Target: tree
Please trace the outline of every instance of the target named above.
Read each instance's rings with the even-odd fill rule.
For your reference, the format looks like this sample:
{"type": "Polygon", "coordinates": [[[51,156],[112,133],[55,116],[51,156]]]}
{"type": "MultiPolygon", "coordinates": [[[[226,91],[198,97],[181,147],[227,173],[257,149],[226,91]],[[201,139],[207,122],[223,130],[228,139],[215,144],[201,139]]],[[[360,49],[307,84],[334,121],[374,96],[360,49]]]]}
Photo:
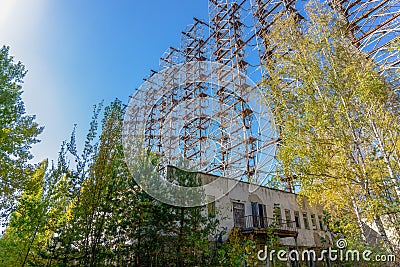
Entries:
{"type": "Polygon", "coordinates": [[[340,16],[322,5],[314,3],[306,8],[309,20],[303,24],[298,22],[294,15],[275,24],[269,36],[269,47],[274,52],[266,64],[270,77],[264,81],[267,88],[267,95],[277,122],[281,130],[282,142],[278,155],[285,177],[295,177],[301,184],[300,193],[307,196],[313,203],[323,204],[334,220],[339,221],[346,216],[353,219],[341,223],[344,235],[355,237],[354,233],[360,234],[366,242],[365,224],[375,225],[386,248],[393,253],[394,247],[387,234],[389,217],[398,223],[400,188],[398,179],[400,172],[398,94],[377,72],[373,61],[365,55],[358,52],[347,39],[347,26],[340,16]]]}
{"type": "Polygon", "coordinates": [[[1,261],[2,266],[22,266],[26,261],[26,257],[29,253],[33,243],[37,237],[41,223],[40,222],[43,209],[42,208],[43,184],[45,172],[47,166],[47,162],[43,162],[37,170],[33,174],[26,186],[17,209],[13,213],[10,220],[10,223],[5,234],[1,240],[0,247],[2,262],[1,261]]]}
{"type": "Polygon", "coordinates": [[[3,225],[6,221],[10,212],[15,206],[17,197],[23,188],[26,181],[30,175],[30,167],[26,162],[32,158],[30,151],[31,145],[38,142],[37,136],[42,132],[43,128],[38,126],[35,121],[35,116],[30,116],[25,114],[25,108],[21,96],[23,79],[26,74],[25,66],[20,62],[14,64],[14,58],[9,55],[9,47],[3,46],[0,50],[0,180],[1,184],[0,191],[0,211],[3,216],[3,225]]]}
{"type": "MultiPolygon", "coordinates": [[[[78,158],[78,169],[82,169],[80,161],[84,159],[89,163],[86,174],[82,176],[82,171],[75,171],[70,175],[80,181],[79,192],[74,192],[74,197],[67,209],[69,219],[56,230],[49,243],[46,256],[49,260],[49,265],[70,265],[97,266],[101,265],[136,266],[164,266],[171,263],[181,266],[192,265],[211,266],[216,255],[210,244],[210,237],[216,235],[217,220],[211,216],[205,216],[204,207],[190,208],[173,207],[160,202],[150,196],[137,185],[125,163],[121,136],[124,111],[124,105],[117,100],[105,109],[98,149],[83,149],[87,151],[94,151],[93,158],[89,160],[90,156],[82,156],[78,158]]],[[[197,176],[193,173],[176,170],[173,176],[179,182],[188,186],[197,184],[197,176]]],[[[85,147],[94,148],[98,145],[90,145],[90,141],[94,140],[98,110],[96,109],[94,118],[85,147]]],[[[153,156],[149,154],[150,162],[138,163],[138,168],[145,168],[146,163],[155,164],[158,160],[153,156]]],[[[77,155],[73,137],[67,146],[73,155],[77,155]]]]}
{"type": "Polygon", "coordinates": [[[49,168],[47,160],[43,161],[40,165],[35,168],[25,185],[17,206],[15,210],[11,215],[10,221],[4,235],[0,240],[0,266],[44,266],[46,258],[41,254],[46,253],[48,242],[56,230],[66,219],[66,211],[70,198],[69,189],[71,184],[68,173],[64,172],[63,163],[63,150],[61,150],[58,166],[49,168]]]}

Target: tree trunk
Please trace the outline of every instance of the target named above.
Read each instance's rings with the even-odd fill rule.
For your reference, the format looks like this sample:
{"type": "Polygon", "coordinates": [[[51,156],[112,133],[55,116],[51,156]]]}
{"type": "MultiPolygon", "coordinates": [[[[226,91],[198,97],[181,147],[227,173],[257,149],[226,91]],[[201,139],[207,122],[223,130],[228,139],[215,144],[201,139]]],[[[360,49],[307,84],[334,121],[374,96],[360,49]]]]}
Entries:
{"type": "Polygon", "coordinates": [[[385,163],[388,170],[389,176],[392,182],[392,184],[394,188],[398,199],[400,199],[400,188],[398,184],[398,182],[394,174],[394,172],[392,166],[391,166],[388,154],[385,148],[384,147],[381,137],[379,135],[378,130],[374,121],[371,121],[371,123],[375,137],[378,143],[378,146],[383,156],[384,160],[385,163]]]}
{"type": "Polygon", "coordinates": [[[368,241],[366,237],[365,230],[363,226],[363,224],[360,213],[359,208],[356,203],[355,200],[352,200],[352,204],[357,218],[357,223],[359,227],[361,232],[361,236],[363,240],[367,245],[368,243],[368,241]]]}
{"type": "Polygon", "coordinates": [[[387,236],[386,232],[381,219],[379,216],[376,216],[374,219],[374,221],[378,230],[379,233],[385,245],[389,252],[393,254],[394,253],[394,249],[390,241],[387,236]]]}

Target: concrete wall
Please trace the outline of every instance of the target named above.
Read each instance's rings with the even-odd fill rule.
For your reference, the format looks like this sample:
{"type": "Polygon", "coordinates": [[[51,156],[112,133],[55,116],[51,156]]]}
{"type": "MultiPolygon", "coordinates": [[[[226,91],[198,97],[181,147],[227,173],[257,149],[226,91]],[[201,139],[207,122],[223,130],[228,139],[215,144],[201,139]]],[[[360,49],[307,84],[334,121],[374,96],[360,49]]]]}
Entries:
{"type": "MultiPolygon", "coordinates": [[[[252,211],[251,202],[255,202],[266,205],[266,209],[267,217],[274,218],[274,204],[279,202],[281,211],[281,218],[285,221],[285,210],[289,210],[292,222],[294,219],[294,212],[297,211],[300,215],[300,228],[297,228],[298,233],[297,242],[297,247],[325,247],[332,243],[330,234],[324,230],[327,230],[325,225],[322,230],[317,216],[322,216],[322,208],[310,206],[306,198],[300,196],[295,194],[265,187],[255,187],[254,185],[244,182],[238,182],[228,179],[205,174],[199,174],[204,184],[219,181],[216,185],[220,190],[206,192],[208,196],[216,197],[220,196],[220,191],[229,193],[214,202],[218,217],[221,221],[220,228],[225,228],[228,232],[234,227],[233,210],[233,203],[243,203],[245,208],[245,216],[252,215],[252,211]],[[308,220],[310,229],[305,229],[303,218],[303,212],[307,213],[308,220]],[[311,219],[311,213],[316,217],[316,227],[314,229],[311,219]],[[321,243],[321,238],[326,239],[325,243],[321,243]],[[238,183],[229,191],[233,184],[231,183],[238,183]],[[255,192],[250,192],[256,188],[255,192]]],[[[295,246],[295,241],[293,237],[281,238],[281,244],[293,247],[295,246]]],[[[227,234],[222,239],[227,240],[227,234]]]]}

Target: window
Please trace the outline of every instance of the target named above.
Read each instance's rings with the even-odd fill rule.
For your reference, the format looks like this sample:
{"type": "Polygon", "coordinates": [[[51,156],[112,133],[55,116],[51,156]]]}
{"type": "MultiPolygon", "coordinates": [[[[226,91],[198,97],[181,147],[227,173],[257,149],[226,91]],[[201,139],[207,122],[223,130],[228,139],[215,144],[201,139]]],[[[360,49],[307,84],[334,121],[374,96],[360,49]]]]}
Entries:
{"type": "Polygon", "coordinates": [[[260,223],[261,228],[266,228],[268,226],[267,219],[266,205],[262,204],[257,205],[259,206],[260,223]]]}
{"type": "Polygon", "coordinates": [[[244,213],[245,215],[244,204],[242,203],[233,203],[233,210],[234,226],[236,227],[243,228],[245,227],[244,222],[244,213]]]}
{"type": "Polygon", "coordinates": [[[260,217],[267,217],[266,206],[267,205],[262,204],[258,204],[259,208],[259,213],[260,217]]]}
{"type": "Polygon", "coordinates": [[[301,228],[300,219],[300,215],[298,211],[295,211],[294,213],[295,223],[297,228],[301,228]]]}
{"type": "Polygon", "coordinates": [[[280,205],[279,203],[274,203],[274,206],[273,213],[276,225],[281,226],[282,220],[281,210],[280,205]]]}
{"type": "Polygon", "coordinates": [[[260,228],[260,224],[259,211],[259,206],[257,202],[251,202],[252,211],[252,215],[253,227],[258,228],[260,228]]]}
{"type": "Polygon", "coordinates": [[[303,215],[303,220],[305,229],[310,229],[309,224],[308,217],[306,212],[304,212],[303,215]]]}
{"type": "Polygon", "coordinates": [[[324,230],[324,225],[323,218],[321,215],[319,216],[318,217],[319,222],[320,230],[324,230]]]}
{"type": "Polygon", "coordinates": [[[317,229],[316,219],[315,214],[311,214],[311,220],[314,231],[315,230],[317,229]]]}
{"type": "Polygon", "coordinates": [[[285,209],[285,217],[286,223],[289,228],[293,227],[292,222],[292,220],[290,210],[285,209]]]}
{"type": "Polygon", "coordinates": [[[251,202],[252,211],[252,215],[253,227],[260,228],[264,228],[267,226],[266,215],[266,207],[264,204],[260,204],[256,202],[251,202]]]}

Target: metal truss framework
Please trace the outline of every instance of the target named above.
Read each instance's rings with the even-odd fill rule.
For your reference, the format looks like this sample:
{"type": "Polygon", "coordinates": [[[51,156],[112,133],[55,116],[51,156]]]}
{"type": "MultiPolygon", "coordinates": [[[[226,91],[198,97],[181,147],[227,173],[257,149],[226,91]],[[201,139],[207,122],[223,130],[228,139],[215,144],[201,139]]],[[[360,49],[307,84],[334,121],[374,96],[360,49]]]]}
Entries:
{"type": "MultiPolygon", "coordinates": [[[[387,76],[400,68],[400,55],[398,50],[391,50],[391,42],[400,36],[400,2],[397,0],[334,0],[329,4],[336,9],[348,20],[348,31],[350,40],[357,49],[373,59],[381,68],[381,72],[387,76]]],[[[396,85],[398,86],[396,79],[396,85]]]]}
{"type": "MultiPolygon", "coordinates": [[[[215,86],[202,82],[192,81],[195,74],[186,69],[187,81],[184,86],[177,86],[173,78],[165,76],[163,82],[172,89],[160,99],[153,99],[151,91],[146,92],[148,101],[153,101],[154,107],[146,122],[145,139],[151,151],[162,156],[169,151],[179,148],[187,159],[195,159],[201,163],[203,155],[207,154],[209,148],[204,140],[211,137],[218,142],[217,157],[203,171],[219,175],[223,175],[238,162],[245,162],[245,167],[235,173],[234,177],[254,182],[255,175],[266,177],[270,174],[272,168],[267,168],[267,163],[261,163],[259,159],[263,157],[262,153],[274,153],[274,151],[265,147],[269,145],[275,145],[281,140],[276,135],[269,143],[261,146],[257,143],[261,133],[253,127],[254,115],[244,100],[227,90],[222,86],[215,86]],[[178,131],[165,123],[176,105],[184,101],[187,102],[184,115],[188,120],[176,140],[164,140],[168,132],[178,131]],[[203,116],[207,108],[207,97],[214,97],[224,107],[212,117],[203,116]],[[243,139],[234,141],[229,138],[229,132],[243,131],[243,139]],[[240,157],[232,155],[231,150],[240,145],[245,149],[240,157]],[[225,115],[234,112],[235,117],[225,115]],[[201,101],[190,101],[200,97],[201,101]]],[[[162,56],[159,65],[160,69],[176,66],[181,63],[208,61],[222,64],[248,76],[257,83],[268,75],[263,67],[263,61],[273,54],[265,39],[271,26],[280,18],[295,13],[300,20],[304,19],[296,9],[296,0],[209,0],[209,16],[208,21],[197,19],[182,32],[179,48],[170,47],[162,56]]],[[[391,41],[399,36],[400,28],[399,0],[333,0],[329,5],[340,12],[348,20],[349,30],[349,37],[355,48],[372,58],[377,62],[383,72],[389,72],[399,68],[399,51],[389,50],[391,41]]],[[[245,81],[232,77],[222,77],[239,87],[247,85],[245,81]]],[[[153,70],[147,80],[158,72],[153,70]]],[[[198,71],[195,67],[192,72],[198,71]]]]}

